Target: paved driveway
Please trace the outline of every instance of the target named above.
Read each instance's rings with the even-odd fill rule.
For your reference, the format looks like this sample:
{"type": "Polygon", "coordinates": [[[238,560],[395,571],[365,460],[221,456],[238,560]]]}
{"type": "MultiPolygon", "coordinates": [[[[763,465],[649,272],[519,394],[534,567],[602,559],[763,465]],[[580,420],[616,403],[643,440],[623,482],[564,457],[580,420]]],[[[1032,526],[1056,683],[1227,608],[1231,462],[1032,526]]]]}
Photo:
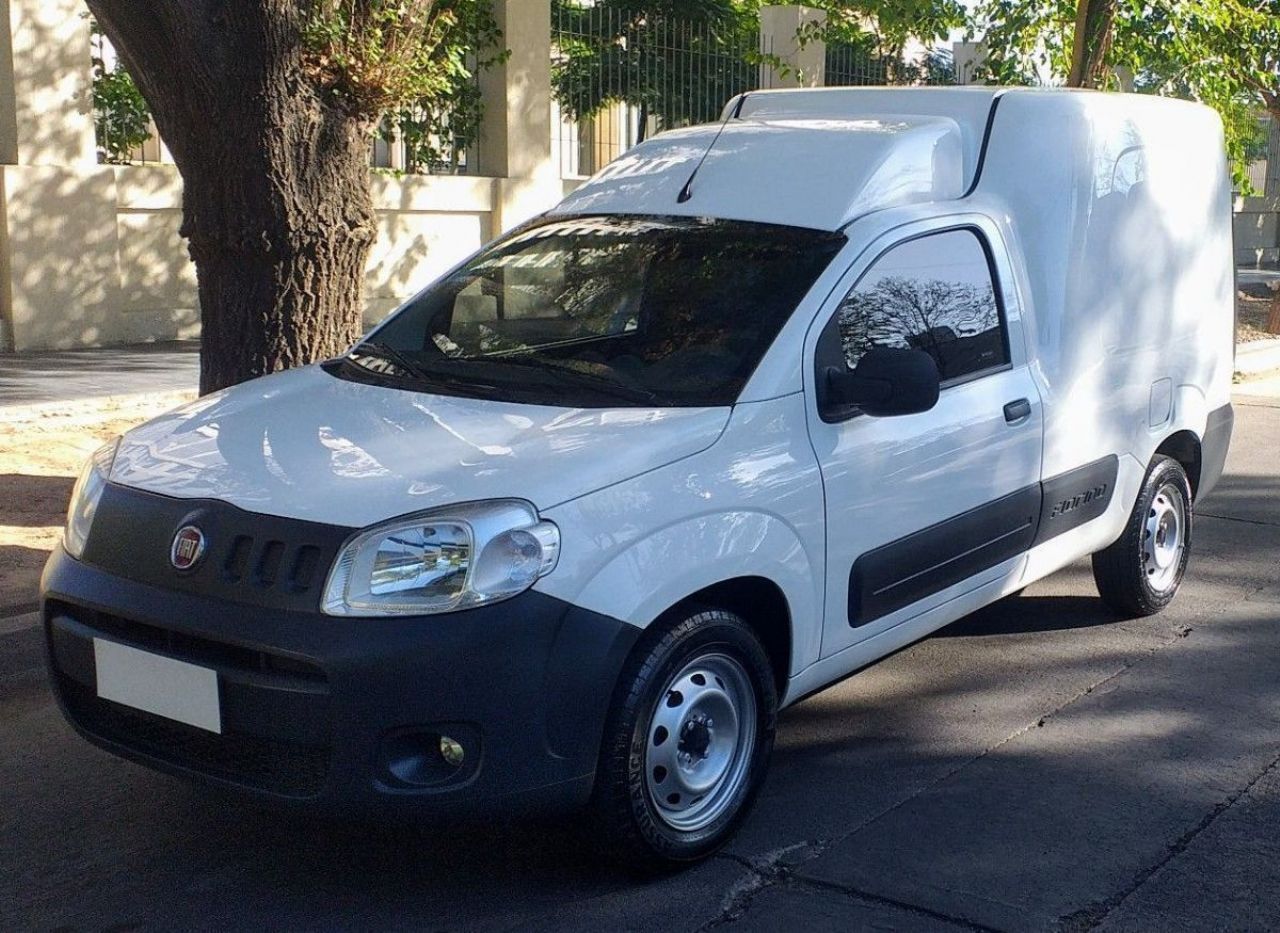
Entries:
{"type": "Polygon", "coordinates": [[[972,616],[783,714],[772,774],[752,819],[726,853],[682,875],[640,884],[597,863],[571,829],[553,825],[434,828],[327,823],[265,810],[119,762],[74,737],[58,716],[41,677],[38,632],[21,621],[0,622],[0,929],[190,929],[273,928],[694,930],[721,926],[739,929],[1275,929],[1280,918],[1280,402],[1240,399],[1228,477],[1197,514],[1195,551],[1185,587],[1170,611],[1147,620],[1116,620],[1097,602],[1086,564],[1075,565],[1014,598],[972,616]]]}

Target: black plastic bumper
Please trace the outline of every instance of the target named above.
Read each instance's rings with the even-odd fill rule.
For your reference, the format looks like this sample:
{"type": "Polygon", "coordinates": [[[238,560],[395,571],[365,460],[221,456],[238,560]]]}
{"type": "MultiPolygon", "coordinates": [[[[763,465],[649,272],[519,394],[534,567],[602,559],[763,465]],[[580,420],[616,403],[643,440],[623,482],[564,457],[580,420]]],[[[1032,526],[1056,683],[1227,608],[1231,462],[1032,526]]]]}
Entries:
{"type": "Polygon", "coordinates": [[[400,619],[338,619],[323,614],[261,607],[136,582],[72,559],[58,547],[45,568],[43,609],[52,682],[67,719],[87,738],[108,750],[164,770],[275,798],[362,807],[409,807],[444,815],[580,805],[590,792],[605,715],[621,665],[639,632],[634,627],[533,591],[493,606],[440,616],[400,619]],[[218,671],[223,733],[213,733],[101,699],[95,689],[94,638],[121,643],[218,671]],[[461,767],[440,758],[439,735],[461,742],[465,754],[461,767]]]}

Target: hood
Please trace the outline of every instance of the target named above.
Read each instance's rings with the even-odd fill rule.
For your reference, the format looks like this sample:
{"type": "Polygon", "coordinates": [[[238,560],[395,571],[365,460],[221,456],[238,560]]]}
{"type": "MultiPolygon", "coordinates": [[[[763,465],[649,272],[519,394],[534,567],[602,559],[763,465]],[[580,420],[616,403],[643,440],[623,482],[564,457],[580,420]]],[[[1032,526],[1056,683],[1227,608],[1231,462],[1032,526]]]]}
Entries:
{"type": "Polygon", "coordinates": [[[314,366],[266,377],[207,396],[136,428],[124,436],[111,472],[112,482],[172,497],[218,499],[254,512],[357,527],[436,506],[490,498],[521,498],[545,509],[709,448],[727,424],[730,408],[587,409],[540,406],[426,394],[347,382],[314,366]]]}

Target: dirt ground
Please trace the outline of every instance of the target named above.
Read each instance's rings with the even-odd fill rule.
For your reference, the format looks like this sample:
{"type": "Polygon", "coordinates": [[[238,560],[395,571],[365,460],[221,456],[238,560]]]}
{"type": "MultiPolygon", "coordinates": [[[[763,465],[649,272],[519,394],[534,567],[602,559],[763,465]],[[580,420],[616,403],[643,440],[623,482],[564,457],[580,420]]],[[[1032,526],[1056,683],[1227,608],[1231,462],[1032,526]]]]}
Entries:
{"type": "Polygon", "coordinates": [[[191,399],[195,393],[175,392],[37,405],[0,407],[0,618],[32,609],[37,601],[38,577],[48,552],[60,536],[70,490],[84,460],[101,443],[143,421],[191,399]]]}
{"type": "Polygon", "coordinates": [[[1238,323],[1237,334],[1238,342],[1242,343],[1264,339],[1274,339],[1277,335],[1268,333],[1265,329],[1270,311],[1271,299],[1267,297],[1262,297],[1241,293],[1237,301],[1237,315],[1238,323]]]}

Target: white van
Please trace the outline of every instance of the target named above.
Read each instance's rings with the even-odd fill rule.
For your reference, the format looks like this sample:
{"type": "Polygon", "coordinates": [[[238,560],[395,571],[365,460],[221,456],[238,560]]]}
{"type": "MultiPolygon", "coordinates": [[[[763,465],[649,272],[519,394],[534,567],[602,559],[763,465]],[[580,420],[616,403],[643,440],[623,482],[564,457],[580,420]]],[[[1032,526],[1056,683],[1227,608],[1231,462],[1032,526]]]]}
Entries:
{"type": "Polygon", "coordinates": [[[151,766],[277,799],[454,816],[589,805],[613,850],[650,865],[693,861],[715,850],[742,820],[766,770],[778,710],[907,644],[1088,554],[1102,599],[1127,617],[1159,611],[1175,595],[1187,564],[1194,504],[1219,480],[1232,428],[1233,290],[1230,189],[1219,120],[1208,108],[1148,97],[1018,89],[827,90],[747,93],[731,102],[722,123],[667,132],[633,149],[537,220],[501,238],[422,291],[342,358],[217,392],[138,428],[96,454],[76,485],[63,544],[50,559],[42,582],[52,678],[67,717],[91,742],[151,766]]]}

